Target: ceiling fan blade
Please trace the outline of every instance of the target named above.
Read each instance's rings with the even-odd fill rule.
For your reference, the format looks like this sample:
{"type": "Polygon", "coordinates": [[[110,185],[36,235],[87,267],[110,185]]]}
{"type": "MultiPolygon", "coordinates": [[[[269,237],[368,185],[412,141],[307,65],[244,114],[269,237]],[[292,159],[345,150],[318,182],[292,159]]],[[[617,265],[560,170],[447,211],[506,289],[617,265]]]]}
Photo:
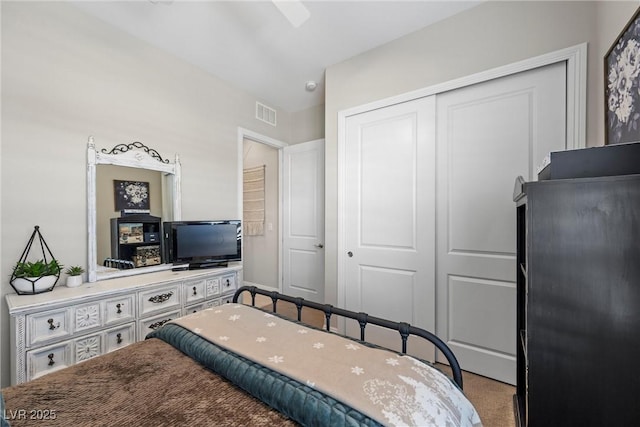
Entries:
{"type": "Polygon", "coordinates": [[[308,9],[303,5],[301,1],[297,0],[271,0],[274,4],[279,10],[287,19],[293,27],[298,28],[310,17],[310,13],[308,9]]]}

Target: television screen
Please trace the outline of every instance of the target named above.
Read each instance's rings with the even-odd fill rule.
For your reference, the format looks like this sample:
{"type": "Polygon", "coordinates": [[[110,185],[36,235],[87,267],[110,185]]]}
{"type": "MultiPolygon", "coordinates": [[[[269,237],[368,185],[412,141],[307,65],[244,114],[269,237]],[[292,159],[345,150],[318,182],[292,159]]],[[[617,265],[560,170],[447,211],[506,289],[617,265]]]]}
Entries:
{"type": "Polygon", "coordinates": [[[223,221],[179,221],[165,224],[165,235],[168,239],[167,246],[169,253],[169,258],[174,264],[189,263],[191,268],[210,266],[223,265],[230,261],[241,261],[241,220],[225,220],[223,221]]]}

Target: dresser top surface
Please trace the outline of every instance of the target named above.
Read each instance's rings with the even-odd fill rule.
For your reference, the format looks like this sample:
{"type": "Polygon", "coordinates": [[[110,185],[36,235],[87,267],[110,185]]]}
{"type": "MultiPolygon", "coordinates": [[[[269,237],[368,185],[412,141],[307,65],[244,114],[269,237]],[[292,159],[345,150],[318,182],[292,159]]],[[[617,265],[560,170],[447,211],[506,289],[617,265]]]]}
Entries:
{"type": "Polygon", "coordinates": [[[33,295],[19,295],[15,293],[10,293],[5,296],[10,315],[20,314],[45,309],[53,305],[80,303],[90,298],[97,298],[111,294],[137,290],[146,287],[181,280],[197,279],[206,276],[216,276],[234,273],[241,270],[242,266],[230,266],[230,267],[210,269],[179,271],[173,271],[169,270],[92,282],[83,284],[79,287],[71,288],[58,284],[52,291],[33,295]]]}

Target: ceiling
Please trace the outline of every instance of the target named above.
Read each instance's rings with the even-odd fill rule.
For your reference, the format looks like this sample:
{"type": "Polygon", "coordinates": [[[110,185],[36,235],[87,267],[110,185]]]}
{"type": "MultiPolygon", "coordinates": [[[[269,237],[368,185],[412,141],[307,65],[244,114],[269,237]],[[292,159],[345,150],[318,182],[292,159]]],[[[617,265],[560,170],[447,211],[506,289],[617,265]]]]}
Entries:
{"type": "Polygon", "coordinates": [[[74,5],[88,13],[124,31],[164,50],[221,78],[254,95],[272,107],[280,107],[289,113],[324,104],[324,71],[328,67],[477,5],[482,1],[434,1],[430,0],[412,1],[379,0],[375,1],[302,1],[309,13],[309,18],[296,28],[270,0],[253,1],[129,0],[125,1],[73,1],[74,5]],[[319,86],[311,93],[305,89],[306,81],[315,81],[319,86]]]}

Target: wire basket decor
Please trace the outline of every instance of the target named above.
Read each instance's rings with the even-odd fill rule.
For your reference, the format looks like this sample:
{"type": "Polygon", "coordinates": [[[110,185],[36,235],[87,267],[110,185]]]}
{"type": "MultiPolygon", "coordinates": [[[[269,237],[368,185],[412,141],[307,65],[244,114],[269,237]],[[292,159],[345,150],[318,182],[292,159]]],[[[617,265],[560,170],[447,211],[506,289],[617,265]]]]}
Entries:
{"type": "Polygon", "coordinates": [[[45,292],[52,291],[60,276],[62,265],[56,260],[41,233],[38,225],[36,225],[18,262],[14,268],[9,282],[18,295],[29,294],[37,294],[45,292]],[[29,261],[30,257],[30,252],[37,240],[36,249],[39,245],[42,255],[35,261],[29,261]]]}

